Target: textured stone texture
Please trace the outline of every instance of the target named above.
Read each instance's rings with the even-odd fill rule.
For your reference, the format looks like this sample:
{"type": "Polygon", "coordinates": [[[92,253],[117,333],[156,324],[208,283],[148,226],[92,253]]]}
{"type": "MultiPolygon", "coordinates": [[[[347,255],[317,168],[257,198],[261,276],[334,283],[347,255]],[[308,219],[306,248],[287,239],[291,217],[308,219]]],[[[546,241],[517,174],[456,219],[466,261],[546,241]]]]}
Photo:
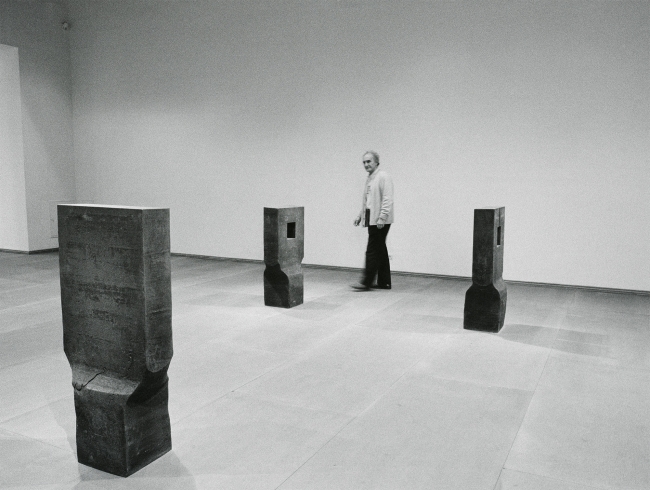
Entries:
{"type": "Polygon", "coordinates": [[[303,275],[301,265],[304,254],[304,207],[268,208],[264,207],[264,259],[266,266],[264,273],[264,287],[265,305],[289,308],[299,305],[303,303],[303,275]]]}
{"type": "Polygon", "coordinates": [[[171,434],[168,410],[168,367],[172,357],[170,242],[169,229],[169,210],[157,208],[133,208],[89,205],[58,205],[60,279],[63,321],[64,349],[71,366],[77,422],[76,436],[78,462],[122,477],[132,474],[171,449],[171,434]]]}
{"type": "Polygon", "coordinates": [[[499,332],[504,323],[506,308],[507,290],[502,277],[503,267],[505,218],[505,207],[474,209],[474,231],[473,246],[472,285],[466,293],[464,311],[464,329],[499,332]]]}

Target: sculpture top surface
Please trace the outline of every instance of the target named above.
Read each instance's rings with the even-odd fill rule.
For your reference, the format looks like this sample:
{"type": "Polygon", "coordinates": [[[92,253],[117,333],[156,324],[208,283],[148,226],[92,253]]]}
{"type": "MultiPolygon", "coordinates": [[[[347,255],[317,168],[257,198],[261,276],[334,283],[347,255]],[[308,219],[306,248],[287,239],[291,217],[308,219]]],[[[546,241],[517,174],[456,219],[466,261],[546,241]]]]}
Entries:
{"type": "Polygon", "coordinates": [[[304,208],[303,206],[291,205],[286,205],[282,206],[266,206],[264,207],[265,211],[267,209],[278,210],[287,209],[304,208]]]}
{"type": "Polygon", "coordinates": [[[62,203],[57,206],[74,207],[80,207],[103,208],[123,209],[140,210],[163,209],[169,209],[162,207],[152,207],[136,206],[114,205],[97,204],[85,203],[62,203]]]}

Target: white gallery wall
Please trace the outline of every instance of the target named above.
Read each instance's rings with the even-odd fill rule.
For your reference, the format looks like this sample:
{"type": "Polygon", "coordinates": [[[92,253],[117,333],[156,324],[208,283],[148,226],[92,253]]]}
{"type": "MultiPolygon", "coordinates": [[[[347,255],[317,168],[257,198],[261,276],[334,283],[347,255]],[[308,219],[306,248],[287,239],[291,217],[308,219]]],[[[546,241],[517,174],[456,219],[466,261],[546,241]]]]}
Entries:
{"type": "Polygon", "coordinates": [[[73,0],[69,2],[76,192],[79,202],[171,207],[172,252],[255,259],[262,259],[262,210],[263,206],[305,205],[305,263],[357,267],[362,265],[366,231],[352,227],[365,177],[361,164],[362,152],[373,148],[381,154],[383,168],[394,176],[396,191],[396,221],[388,237],[394,270],[471,276],[473,208],[488,206],[506,206],[504,278],[512,280],[650,290],[650,207],[648,203],[650,139],[650,1],[365,1],[343,0],[101,1],[73,0]]]}
{"type": "MultiPolygon", "coordinates": [[[[72,104],[69,48],[67,32],[62,29],[62,22],[66,15],[65,5],[59,2],[46,2],[38,0],[0,0],[0,43],[4,46],[3,50],[17,53],[19,88],[18,99],[6,92],[1,97],[5,99],[9,97],[20,106],[20,111],[12,110],[11,126],[0,138],[0,182],[0,213],[4,223],[0,227],[0,248],[17,250],[25,252],[57,248],[55,201],[73,201],[75,197],[74,162],[72,135],[72,104]],[[8,168],[16,169],[22,164],[22,176],[17,171],[7,173],[8,168]],[[21,236],[20,242],[14,242],[4,237],[21,236]],[[5,191],[14,196],[15,205],[11,204],[5,191]],[[24,196],[26,209],[19,202],[24,196]]],[[[0,112],[0,121],[7,122],[6,114],[0,112]]],[[[0,78],[5,79],[4,71],[0,78]]]]}
{"type": "Polygon", "coordinates": [[[23,143],[18,48],[0,44],[0,249],[24,251],[28,249],[27,207],[26,199],[23,143]]]}

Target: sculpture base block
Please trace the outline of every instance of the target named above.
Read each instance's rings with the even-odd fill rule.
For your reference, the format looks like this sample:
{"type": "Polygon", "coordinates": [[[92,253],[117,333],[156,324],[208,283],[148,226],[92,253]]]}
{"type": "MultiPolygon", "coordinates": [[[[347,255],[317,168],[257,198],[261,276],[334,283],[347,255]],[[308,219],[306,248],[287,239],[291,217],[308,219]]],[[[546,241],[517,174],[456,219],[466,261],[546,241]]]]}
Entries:
{"type": "Polygon", "coordinates": [[[289,308],[303,304],[303,294],[304,288],[302,271],[290,274],[286,274],[281,270],[279,266],[267,266],[264,272],[264,297],[266,306],[271,306],[289,308]]]}
{"type": "Polygon", "coordinates": [[[498,333],[503,326],[505,317],[507,296],[507,290],[503,281],[498,281],[497,283],[486,286],[478,286],[474,284],[466,291],[464,310],[464,329],[474,330],[498,333]]]}
{"type": "Polygon", "coordinates": [[[77,420],[76,437],[78,462],[118,476],[127,477],[171,450],[171,431],[168,410],[168,386],[166,380],[164,385],[155,393],[144,400],[133,401],[138,396],[123,390],[105,391],[106,386],[89,388],[85,387],[80,390],[75,390],[75,408],[77,420]]]}

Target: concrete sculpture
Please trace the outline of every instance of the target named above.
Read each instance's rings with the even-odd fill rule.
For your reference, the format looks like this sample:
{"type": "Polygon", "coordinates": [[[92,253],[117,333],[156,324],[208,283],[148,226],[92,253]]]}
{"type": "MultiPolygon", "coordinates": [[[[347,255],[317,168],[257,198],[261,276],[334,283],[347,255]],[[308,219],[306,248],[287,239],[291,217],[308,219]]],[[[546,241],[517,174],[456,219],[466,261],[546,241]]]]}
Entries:
{"type": "Polygon", "coordinates": [[[474,209],[473,261],[472,268],[472,285],[466,293],[464,311],[464,329],[499,332],[504,323],[506,308],[507,290],[502,278],[503,268],[505,212],[505,207],[474,209]]]}
{"type": "Polygon", "coordinates": [[[76,416],[77,457],[80,463],[120,476],[128,476],[145,466],[171,449],[171,433],[168,409],[168,368],[172,355],[169,209],[62,204],[58,206],[59,251],[64,350],[71,366],[76,416]]]}
{"type": "Polygon", "coordinates": [[[264,207],[264,259],[266,267],[264,273],[264,291],[265,305],[289,308],[299,305],[303,303],[303,277],[301,262],[304,256],[304,207],[265,208],[264,207]]]}

